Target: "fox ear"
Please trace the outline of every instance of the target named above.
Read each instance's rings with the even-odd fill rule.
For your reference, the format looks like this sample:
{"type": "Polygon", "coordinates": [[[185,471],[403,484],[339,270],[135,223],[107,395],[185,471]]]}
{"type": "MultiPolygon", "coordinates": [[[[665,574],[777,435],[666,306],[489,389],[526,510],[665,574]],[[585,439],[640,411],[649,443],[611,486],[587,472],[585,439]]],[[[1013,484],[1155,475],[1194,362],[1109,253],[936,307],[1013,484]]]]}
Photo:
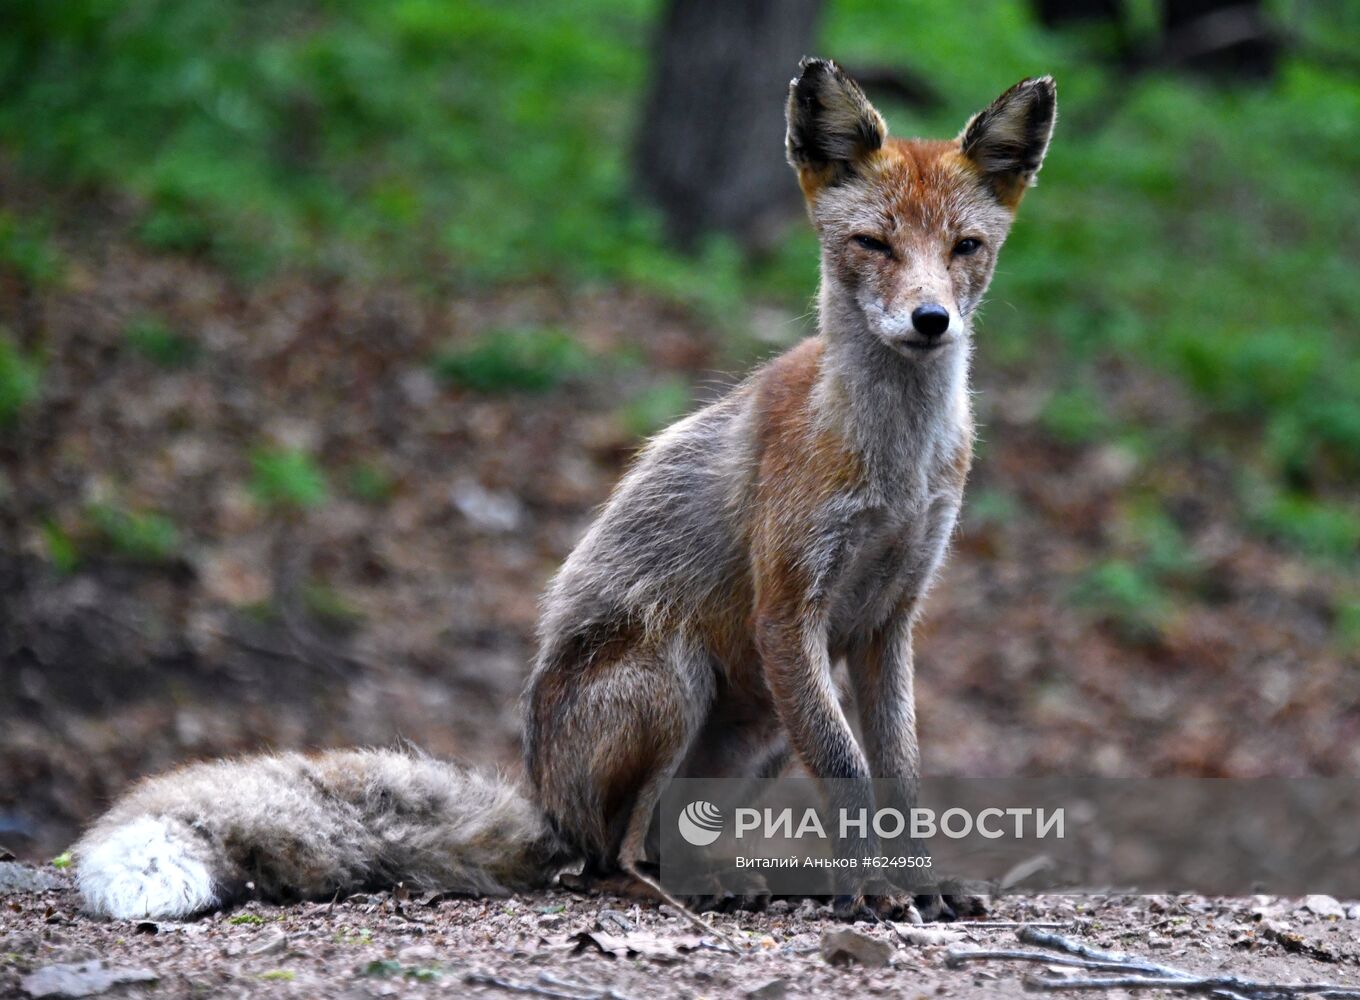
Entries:
{"type": "Polygon", "coordinates": [[[999,199],[1012,207],[1018,203],[1026,188],[1032,185],[1046,153],[1056,120],[1056,84],[1050,76],[1022,80],[968,122],[960,136],[962,152],[977,165],[989,180],[999,199]]]}
{"type": "Polygon", "coordinates": [[[839,183],[854,173],[864,159],[882,146],[887,134],[886,124],[865,96],[861,88],[832,61],[805,57],[800,63],[798,76],[791,82],[786,109],[786,151],[789,162],[798,172],[805,194],[810,196],[821,187],[839,183]]]}

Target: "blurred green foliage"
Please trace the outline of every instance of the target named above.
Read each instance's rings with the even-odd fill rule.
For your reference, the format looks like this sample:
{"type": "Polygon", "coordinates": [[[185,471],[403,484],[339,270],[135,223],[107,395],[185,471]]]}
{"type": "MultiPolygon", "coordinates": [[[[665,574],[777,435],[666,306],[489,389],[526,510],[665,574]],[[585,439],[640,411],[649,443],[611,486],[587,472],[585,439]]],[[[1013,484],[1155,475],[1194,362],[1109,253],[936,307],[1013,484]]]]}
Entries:
{"type": "Polygon", "coordinates": [[[79,553],[75,542],[59,523],[53,520],[46,520],[41,527],[41,535],[48,561],[59,573],[66,574],[73,572],[79,566],[79,553]]]}
{"type": "Polygon", "coordinates": [[[342,596],[336,588],[322,581],[313,580],[306,583],[302,590],[302,602],[305,609],[315,620],[333,629],[342,630],[352,628],[362,620],[362,613],[342,596]]]}
{"type": "Polygon", "coordinates": [[[1136,562],[1117,558],[1098,565],[1081,578],[1074,589],[1074,598],[1077,603],[1088,608],[1131,641],[1149,641],[1157,636],[1171,615],[1171,604],[1166,593],[1147,567],[1136,562]]]}
{"type": "Polygon", "coordinates": [[[36,398],[41,388],[41,367],[37,359],[23,352],[4,331],[0,328],[0,428],[12,424],[27,405],[36,398]]]}
{"type": "MultiPolygon", "coordinates": [[[[699,305],[728,329],[741,326],[741,304],[759,298],[802,312],[815,286],[815,243],[804,227],[754,263],[721,238],[686,259],[665,248],[656,219],[629,196],[628,162],[659,0],[527,0],[261,1],[226,5],[184,0],[10,0],[0,41],[0,142],[39,177],[133,195],[141,238],[154,247],[206,254],[249,277],[287,266],[368,277],[394,272],[437,289],[536,279],[625,282],[699,305]]],[[[1244,522],[1305,551],[1345,558],[1359,552],[1360,387],[1360,82],[1344,60],[1291,55],[1272,85],[1219,87],[1157,72],[1132,78],[1094,57],[1092,35],[1041,30],[1023,0],[944,5],[921,0],[830,0],[819,48],[850,66],[903,63],[932,82],[949,106],[928,117],[885,104],[895,133],[952,134],[975,109],[1020,76],[1051,71],[1060,81],[1061,124],[1038,191],[1029,196],[998,273],[980,339],[986,364],[1044,371],[1055,392],[1040,420],[1059,439],[1079,444],[1135,430],[1091,388],[1096,367],[1110,361],[1153,369],[1174,380],[1208,417],[1179,446],[1230,457],[1245,473],[1239,490],[1244,522]]],[[[482,391],[546,388],[585,357],[565,336],[512,333],[446,352],[434,364],[440,375],[482,391]]],[[[1360,45],[1360,19],[1346,8],[1279,3],[1278,12],[1310,49],[1344,54],[1360,45]]],[[[49,281],[60,264],[39,226],[0,215],[0,264],[49,281]]],[[[325,490],[297,456],[256,469],[257,492],[274,502],[313,503],[325,490]]],[[[0,340],[0,421],[35,391],[36,368],[0,340]]],[[[625,417],[640,433],[669,409],[661,391],[625,417]]],[[[1131,584],[1112,569],[1101,592],[1128,592],[1131,584]]]]}
{"type": "Polygon", "coordinates": [[[395,490],[396,483],[393,477],[379,465],[371,463],[357,463],[350,467],[347,478],[349,493],[362,502],[370,504],[381,504],[390,498],[395,490]]]}
{"type": "Polygon", "coordinates": [[[284,511],[292,511],[321,506],[328,499],[328,491],[325,474],[309,454],[297,448],[260,448],[251,455],[252,474],[250,490],[256,501],[268,508],[284,511]]]}
{"type": "Polygon", "coordinates": [[[667,378],[635,395],[620,411],[619,418],[625,431],[637,438],[646,438],[658,432],[683,415],[691,407],[693,396],[689,382],[677,377],[667,378]]]}
{"type": "Polygon", "coordinates": [[[10,270],[35,285],[46,285],[58,279],[62,272],[62,258],[52,241],[47,226],[38,220],[18,218],[7,211],[0,211],[0,272],[10,270]]]}
{"type": "Polygon", "coordinates": [[[526,327],[515,329],[491,330],[468,343],[449,347],[433,359],[433,369],[438,376],[455,384],[483,392],[524,391],[542,391],[552,388],[571,376],[580,374],[590,369],[589,354],[568,332],[553,328],[526,327]]]}
{"type": "Polygon", "coordinates": [[[86,512],[97,539],[114,553],[129,560],[146,563],[161,563],[174,559],[180,548],[180,533],[171,520],[157,513],[134,511],[112,503],[92,503],[86,512]]]}
{"type": "Polygon", "coordinates": [[[125,333],[126,341],[135,352],[158,366],[169,369],[187,366],[198,357],[198,345],[195,341],[176,332],[161,320],[153,317],[143,317],[130,324],[125,333]]]}
{"type": "Polygon", "coordinates": [[[1078,384],[1054,393],[1048,400],[1040,414],[1040,419],[1045,428],[1057,438],[1069,444],[1085,444],[1107,438],[1111,432],[1111,419],[1099,394],[1090,387],[1078,384]]]}

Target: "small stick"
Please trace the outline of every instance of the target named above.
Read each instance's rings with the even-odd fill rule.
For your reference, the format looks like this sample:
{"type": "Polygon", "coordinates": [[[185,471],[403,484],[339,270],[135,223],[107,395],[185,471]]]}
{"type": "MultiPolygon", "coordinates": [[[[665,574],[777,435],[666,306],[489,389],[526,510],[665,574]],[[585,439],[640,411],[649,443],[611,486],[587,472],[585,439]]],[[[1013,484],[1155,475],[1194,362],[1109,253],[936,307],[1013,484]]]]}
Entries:
{"type": "Polygon", "coordinates": [[[470,973],[463,978],[466,984],[493,987],[513,992],[523,993],[552,998],[556,1000],[595,1000],[602,995],[596,994],[590,997],[584,997],[577,993],[568,993],[543,987],[529,983],[519,983],[482,973],[470,973]]]}
{"type": "Polygon", "coordinates": [[[951,949],[945,954],[945,964],[952,969],[971,961],[994,960],[1026,961],[1098,971],[1124,973],[1117,976],[1074,978],[1027,976],[1023,981],[1026,988],[1047,991],[1067,990],[1160,989],[1212,996],[1221,1000],[1279,1000],[1313,994],[1325,1000],[1360,1000],[1360,988],[1328,983],[1281,984],[1263,983],[1234,976],[1202,976],[1176,968],[1157,964],[1126,954],[1110,952],[1026,925],[1016,932],[1022,942],[1049,950],[951,949]]]}
{"type": "Polygon", "coordinates": [[[1076,978],[1047,978],[1027,975],[1022,982],[1026,989],[1052,991],[1061,990],[1164,989],[1211,995],[1226,1000],[1250,1000],[1254,997],[1268,996],[1255,993],[1249,996],[1226,989],[1213,980],[1192,980],[1170,977],[1133,976],[1080,979],[1076,978]]]}
{"type": "Polygon", "coordinates": [[[911,945],[913,942],[900,931],[894,922],[885,919],[879,916],[873,909],[866,907],[866,912],[881,926],[886,925],[892,932],[897,937],[905,944],[911,945]]]}
{"type": "Polygon", "coordinates": [[[1105,961],[1065,955],[1055,955],[1045,952],[1008,949],[951,949],[946,952],[944,960],[947,967],[954,968],[971,961],[1001,960],[1006,961],[1025,961],[1085,969],[1095,971],[1141,971],[1140,967],[1117,961],[1105,961]]]}
{"type": "Polygon", "coordinates": [[[565,989],[577,990],[583,994],[582,1000],[629,1000],[626,997],[607,987],[602,990],[589,984],[579,983],[556,977],[545,971],[539,973],[538,980],[545,985],[559,987],[565,989]]]}
{"type": "Polygon", "coordinates": [[[1360,997],[1360,989],[1322,983],[1289,984],[1263,983],[1232,976],[1195,978],[1158,977],[1134,975],[1126,977],[1079,979],[1047,978],[1030,976],[1025,979],[1025,987],[1046,990],[1072,989],[1077,990],[1112,989],[1164,989],[1249,1000],[1314,995],[1332,1000],[1355,1000],[1360,997]]]}
{"type": "Polygon", "coordinates": [[[1017,932],[1017,938],[1024,943],[1099,962],[1110,963],[1145,974],[1173,977],[1192,977],[1190,973],[1154,963],[1123,953],[1105,951],[1060,935],[1023,925],[1017,932]]]}
{"type": "Polygon", "coordinates": [[[677,910],[691,923],[721,941],[736,954],[740,955],[744,952],[731,937],[711,925],[661,886],[659,882],[640,872],[636,865],[624,865],[625,871],[653,890],[663,901],[677,910]]]}

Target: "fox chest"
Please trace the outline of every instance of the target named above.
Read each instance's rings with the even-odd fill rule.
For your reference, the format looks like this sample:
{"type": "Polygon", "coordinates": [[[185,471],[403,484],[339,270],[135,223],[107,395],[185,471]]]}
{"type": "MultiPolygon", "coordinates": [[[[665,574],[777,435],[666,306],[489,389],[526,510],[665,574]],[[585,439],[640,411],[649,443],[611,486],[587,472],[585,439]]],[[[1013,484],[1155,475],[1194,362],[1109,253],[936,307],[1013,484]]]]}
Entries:
{"type": "Polygon", "coordinates": [[[898,614],[911,613],[925,594],[944,558],[961,503],[961,491],[946,489],[925,496],[917,502],[894,505],[867,505],[858,509],[842,511],[842,521],[830,528],[827,537],[835,540],[823,549],[820,570],[815,586],[820,593],[818,603],[826,610],[829,635],[834,645],[842,645],[869,630],[876,629],[898,614]]]}

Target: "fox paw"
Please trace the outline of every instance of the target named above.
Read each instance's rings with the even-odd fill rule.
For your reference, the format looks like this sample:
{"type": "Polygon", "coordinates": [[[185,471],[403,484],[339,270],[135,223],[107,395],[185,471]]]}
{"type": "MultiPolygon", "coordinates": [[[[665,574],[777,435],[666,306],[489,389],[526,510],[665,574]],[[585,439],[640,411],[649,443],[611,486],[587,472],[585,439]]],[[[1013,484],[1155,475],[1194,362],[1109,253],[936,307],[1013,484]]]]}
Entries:
{"type": "Polygon", "coordinates": [[[923,922],[944,922],[985,916],[988,911],[988,897],[966,893],[936,893],[917,894],[914,901],[923,922]]]}
{"type": "Polygon", "coordinates": [[[683,901],[696,913],[745,911],[758,912],[766,910],[771,898],[771,893],[763,877],[753,872],[724,871],[710,876],[710,885],[706,891],[688,894],[683,901]]]}
{"type": "Polygon", "coordinates": [[[853,922],[860,920],[878,921],[883,920],[917,922],[913,917],[915,897],[909,894],[885,893],[872,893],[860,895],[838,895],[832,899],[832,914],[835,919],[853,922]]]}

